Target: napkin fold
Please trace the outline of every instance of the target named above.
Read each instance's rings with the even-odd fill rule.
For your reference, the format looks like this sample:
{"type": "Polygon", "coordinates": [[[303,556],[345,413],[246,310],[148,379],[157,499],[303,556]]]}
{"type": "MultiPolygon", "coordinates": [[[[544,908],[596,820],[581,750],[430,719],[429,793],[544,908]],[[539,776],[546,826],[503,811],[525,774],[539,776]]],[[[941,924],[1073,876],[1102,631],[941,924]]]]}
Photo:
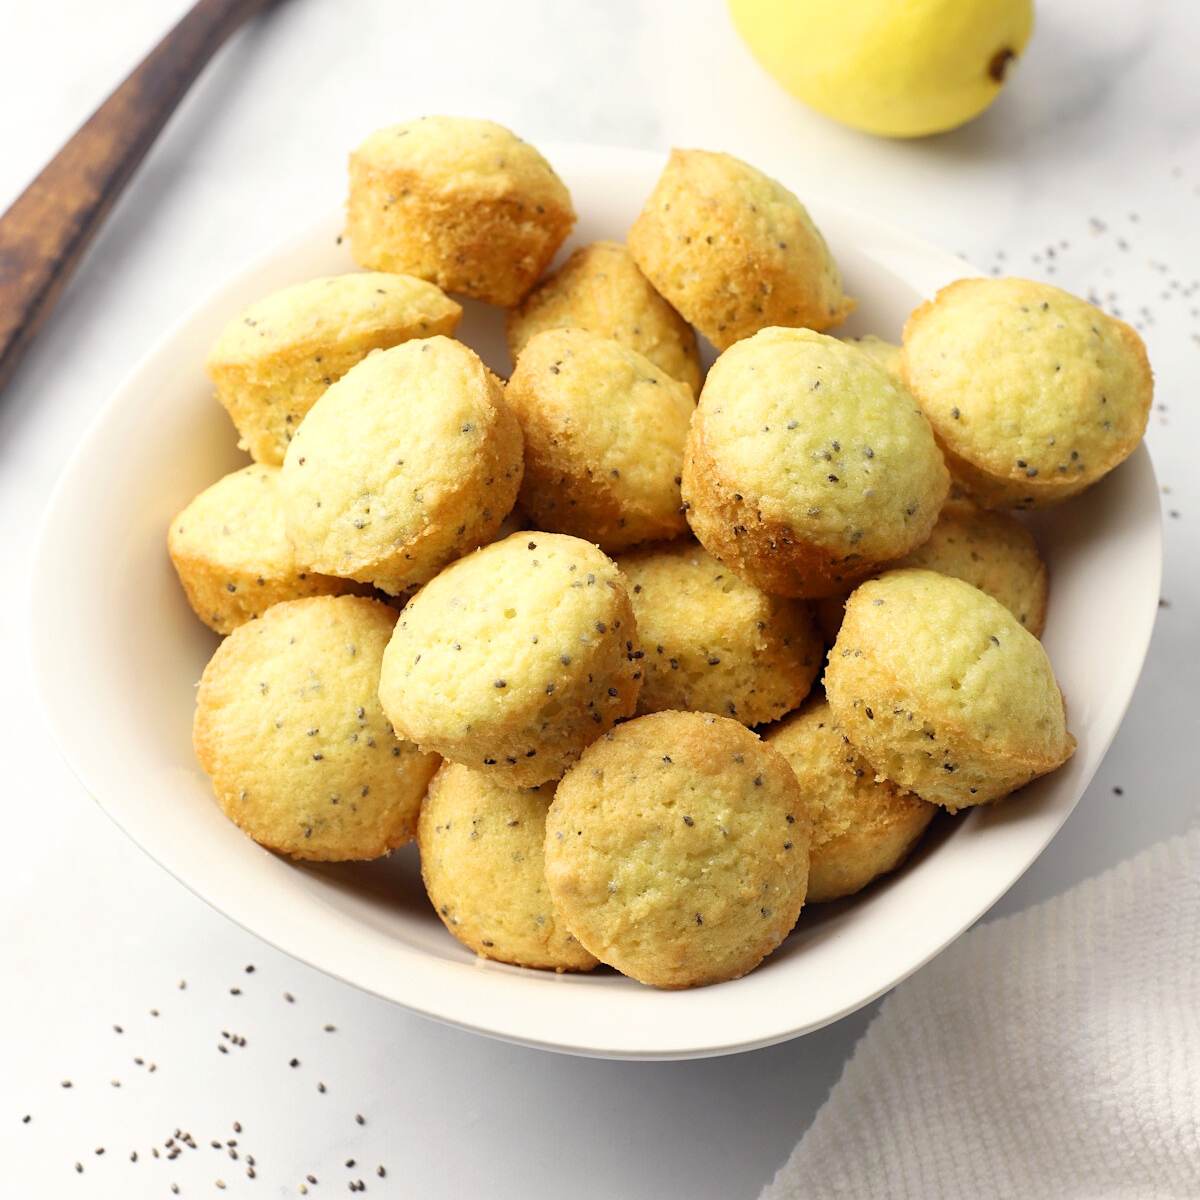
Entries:
{"type": "Polygon", "coordinates": [[[990,1199],[1195,1200],[1200,1197],[1200,828],[1158,845],[1030,910],[978,926],[886,998],[816,1119],[760,1200],[990,1199]]]}

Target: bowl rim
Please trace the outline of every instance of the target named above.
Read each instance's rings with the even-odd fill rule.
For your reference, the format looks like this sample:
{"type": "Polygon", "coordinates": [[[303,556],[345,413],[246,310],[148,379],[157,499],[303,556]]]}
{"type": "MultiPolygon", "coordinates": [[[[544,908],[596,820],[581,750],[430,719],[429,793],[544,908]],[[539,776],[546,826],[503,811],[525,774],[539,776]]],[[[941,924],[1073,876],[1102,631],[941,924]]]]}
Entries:
{"type": "MultiPolygon", "coordinates": [[[[1137,663],[1116,719],[1070,802],[1036,825],[1038,836],[1026,839],[1021,857],[998,886],[980,894],[897,972],[817,1019],[797,1022],[784,1008],[768,1017],[742,1012],[738,1021],[725,1020],[722,1034],[664,1033],[666,1040],[652,1045],[635,1030],[601,1035],[579,1028],[572,1034],[550,1028],[536,1008],[505,999],[506,1015],[498,1019],[482,994],[477,1007],[485,1019],[471,1018],[472,1006],[432,999],[449,977],[422,981],[421,987],[388,986],[347,966],[346,956],[310,955],[283,921],[266,921],[220,897],[170,854],[165,854],[121,805],[111,800],[96,763],[87,759],[72,736],[70,709],[57,689],[53,642],[48,625],[36,616],[62,588],[56,529],[65,519],[87,473],[81,469],[92,447],[156,361],[235,288],[339,227],[326,215],[287,236],[205,294],[152,343],[92,417],[53,484],[35,539],[29,590],[29,654],[40,702],[53,740],[76,779],[111,820],[165,870],[207,904],[249,932],[324,973],[435,1020],[514,1043],[584,1056],[653,1060],[713,1056],[769,1046],[818,1029],[871,1002],[936,956],[1003,896],[1047,846],[1074,809],[1108,749],[1130,703],[1146,656],[1158,608],[1139,615],[1126,627],[1137,663]]],[[[928,272],[952,278],[980,273],[967,262],[854,207],[805,196],[816,213],[838,214],[838,223],[856,226],[868,241],[924,263],[928,272]]],[[[663,157],[657,152],[608,146],[546,143],[547,157],[566,170],[594,171],[605,162],[625,170],[658,171],[663,157]]],[[[1128,463],[1149,476],[1158,518],[1152,525],[1155,598],[1159,594],[1162,568],[1161,504],[1149,455],[1143,441],[1128,463]]],[[[694,1028],[713,1005],[696,1001],[736,982],[685,993],[645,993],[671,996],[679,1007],[679,1029],[694,1028]]],[[[520,969],[494,963],[475,963],[478,978],[497,981],[520,969]]],[[[416,947],[406,947],[405,957],[433,958],[416,947]]],[[[565,976],[558,979],[577,982],[587,976],[565,976]]]]}

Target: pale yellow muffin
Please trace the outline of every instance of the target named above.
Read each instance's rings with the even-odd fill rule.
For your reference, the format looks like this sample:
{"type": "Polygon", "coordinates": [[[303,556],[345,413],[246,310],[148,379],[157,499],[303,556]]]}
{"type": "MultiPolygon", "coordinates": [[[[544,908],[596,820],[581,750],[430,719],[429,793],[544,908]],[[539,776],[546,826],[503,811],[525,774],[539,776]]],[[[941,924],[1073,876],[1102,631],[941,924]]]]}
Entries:
{"type": "Polygon", "coordinates": [[[195,751],[225,814],[256,842],[296,858],[329,861],[376,858],[413,838],[422,796],[439,760],[394,737],[377,697],[381,660],[397,615],[391,607],[363,597],[309,597],[274,605],[260,619],[238,627],[219,647],[206,667],[198,689],[193,735],[195,751]]]}
{"type": "MultiPolygon", "coordinates": [[[[1036,637],[1044,630],[1048,596],[1048,573],[1031,532],[1008,513],[983,510],[967,499],[948,499],[929,538],[905,557],[890,565],[922,567],[964,580],[997,599],[1036,637]]],[[[841,624],[845,595],[818,601],[816,608],[819,622],[828,642],[833,641],[841,624]]]]}
{"type": "Polygon", "coordinates": [[[873,768],[857,754],[822,696],[765,733],[765,742],[781,753],[792,768],[808,804],[812,825],[807,902],[833,901],[859,891],[876,878],[897,868],[910,855],[938,807],[888,781],[876,781],[873,768]]]}
{"type": "Polygon", "coordinates": [[[561,267],[537,286],[518,307],[509,311],[507,323],[508,346],[515,363],[527,342],[536,334],[552,328],[579,328],[612,339],[645,356],[667,374],[688,384],[694,394],[700,389],[701,371],[695,331],[653,288],[635,264],[627,248],[620,243],[601,241],[576,249],[561,267]]]}
{"type": "Polygon", "coordinates": [[[976,500],[990,508],[1045,506],[1062,501],[1088,487],[1119,464],[1135,449],[1145,431],[1153,393],[1153,377],[1142,340],[1131,327],[1058,287],[1016,278],[975,278],[956,281],[913,312],[904,330],[903,373],[933,426],[955,477],[976,500]]]}
{"type": "Polygon", "coordinates": [[[520,427],[504,398],[502,386],[471,349],[446,337],[417,340],[368,356],[319,399],[290,443],[280,478],[288,529],[299,561],[312,569],[373,584],[396,595],[429,579],[448,562],[491,538],[514,504],[523,471],[520,427]]]}
{"type": "Polygon", "coordinates": [[[849,337],[842,339],[848,344],[858,349],[869,356],[895,378],[902,379],[901,361],[902,355],[902,347],[873,335],[866,335],[857,338],[849,337]]]}
{"type": "Polygon", "coordinates": [[[720,350],[768,326],[805,326],[822,331],[838,324],[853,310],[854,302],[843,293],[841,275],[824,240],[799,200],[778,182],[729,154],[676,148],[629,234],[627,243],[634,260],[656,290],[720,350]]]}
{"type": "Polygon", "coordinates": [[[621,725],[592,745],[559,784],[550,808],[546,830],[546,878],[559,918],[597,959],[644,983],[663,988],[685,988],[737,978],[752,970],[791,930],[805,901],[810,829],[804,795],[785,760],[740,723],[708,713],[660,712],[621,725]]]}
{"type": "Polygon", "coordinates": [[[518,418],[524,438],[524,475],[518,502],[536,527],[586,538],[611,553],[650,539],[672,537],[686,530],[679,485],[684,446],[695,403],[691,390],[632,349],[580,329],[554,329],[538,334],[528,343],[506,388],[506,399],[518,418]]]}
{"type": "Polygon", "coordinates": [[[823,678],[832,712],[855,747],[880,775],[951,811],[995,800],[1062,765],[1074,752],[1075,742],[1066,729],[1063,699],[1043,645],[998,601],[962,580],[923,569],[909,568],[889,572],[860,586],[851,596],[823,678]]]}
{"type": "Polygon", "coordinates": [[[172,520],[168,535],[168,551],[191,606],[203,622],[220,634],[225,634],[279,602],[313,595],[334,594],[356,589],[352,582],[301,569],[286,533],[283,508],[278,489],[279,468],[255,464],[229,474],[206,489],[172,520]]]}
{"type": "Polygon", "coordinates": [[[637,710],[641,714],[670,709],[706,711],[732,717],[750,726],[774,720],[801,704],[822,664],[823,648],[808,607],[802,602],[767,595],[729,570],[690,539],[674,541],[625,553],[616,560],[626,578],[644,653],[644,680],[637,710]]]}
{"type": "Polygon", "coordinates": [[[613,562],[591,543],[561,534],[522,531],[449,565],[407,604],[385,655],[379,693],[384,708],[398,734],[448,759],[482,770],[498,781],[515,786],[533,786],[558,778],[592,740],[635,710],[642,674],[635,622],[623,579],[613,562]]]}
{"type": "Polygon", "coordinates": [[[255,303],[227,325],[208,356],[206,367],[220,402],[227,409],[240,435],[239,445],[260,462],[279,465],[301,420],[325,389],[374,349],[391,347],[413,338],[453,333],[461,316],[462,308],[432,284],[406,275],[365,272],[316,279],[278,291],[255,303]]]}
{"type": "Polygon", "coordinates": [[[809,330],[772,328],[736,344],[720,356],[708,374],[690,429],[684,463],[682,491],[692,529],[708,550],[742,577],[773,594],[813,598],[841,593],[888,561],[905,554],[928,537],[948,491],[949,477],[929,425],[906,390],[870,357],[836,339],[809,330]]]}
{"type": "Polygon", "coordinates": [[[547,266],[573,226],[575,215],[567,188],[539,151],[502,126],[490,121],[446,116],[431,116],[378,130],[351,154],[346,226],[354,259],[363,267],[411,274],[487,302],[508,307],[520,301],[547,266]]]}
{"type": "Polygon", "coordinates": [[[422,804],[417,833],[422,875],[429,898],[449,932],[480,956],[517,965],[562,971],[587,971],[597,962],[557,920],[545,881],[544,854],[546,812],[555,789],[549,784],[533,788],[508,787],[486,774],[458,764],[442,764],[422,804]]]}

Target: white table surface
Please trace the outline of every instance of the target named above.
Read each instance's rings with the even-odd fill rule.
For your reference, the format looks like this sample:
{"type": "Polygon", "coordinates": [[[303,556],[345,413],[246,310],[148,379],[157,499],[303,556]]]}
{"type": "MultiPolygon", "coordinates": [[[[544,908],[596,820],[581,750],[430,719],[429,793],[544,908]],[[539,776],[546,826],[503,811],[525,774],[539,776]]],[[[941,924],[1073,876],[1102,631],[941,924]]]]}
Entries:
{"type": "MultiPolygon", "coordinates": [[[[87,420],[132,364],[191,303],[259,251],[340,199],[347,150],[373,127],[427,111],[493,116],[531,139],[726,148],[813,189],[882,214],[988,268],[1043,277],[1095,298],[1143,329],[1159,379],[1149,439],[1164,491],[1167,556],[1163,607],[1141,687],[1110,755],[1070,823],[996,911],[1025,908],[1195,820],[1200,577],[1200,422],[1195,399],[1200,357],[1200,14],[1167,0],[1041,0],[1037,35],[1010,88],[987,116],[957,134],[913,144],[861,137],[808,113],[760,73],[733,35],[719,0],[406,4],[391,0],[290,0],[227,48],[184,104],[117,209],[0,407],[0,697],[7,851],[0,875],[0,1194],[16,1197],[133,1197],[184,1194],[293,1195],[311,1172],[315,1197],[363,1179],[371,1195],[441,1197],[753,1197],[781,1163],[834,1083],[871,1010],[785,1046],[727,1059],[675,1064],[624,1064],[577,1060],[500,1044],[416,1018],[288,960],[214,913],[143,856],[84,795],[50,745],[35,700],[25,648],[28,558],[48,490],[87,420]],[[180,1129],[198,1143],[172,1160],[164,1143],[180,1129]]],[[[0,203],[6,204],[183,7],[175,0],[42,0],[5,11],[5,65],[0,77],[0,203]]]]}

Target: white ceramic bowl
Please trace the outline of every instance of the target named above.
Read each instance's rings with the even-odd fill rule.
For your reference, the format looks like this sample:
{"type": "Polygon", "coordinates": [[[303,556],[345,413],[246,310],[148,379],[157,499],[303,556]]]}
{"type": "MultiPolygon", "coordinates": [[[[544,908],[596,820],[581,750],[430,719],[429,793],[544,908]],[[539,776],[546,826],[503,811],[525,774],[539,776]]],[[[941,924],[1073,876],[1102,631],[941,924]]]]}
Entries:
{"type": "MultiPolygon", "coordinates": [[[[271,944],[349,983],[446,1022],[526,1044],[597,1056],[662,1059],[710,1055],[766,1045],[810,1031],[865,1004],[927,961],[995,902],[1043,849],[1075,806],[1116,732],[1141,668],[1159,597],[1161,547],[1158,493],[1144,448],[1091,492],[1036,521],[1053,580],[1046,644],[1067,697],[1078,752],[1062,770],[996,807],[940,820],[910,866],[851,903],[806,909],[794,934],[761,968],[742,980],[683,993],[655,991],[613,974],[556,975],[479,961],[444,931],[424,896],[412,847],[378,863],[327,867],[292,864],[257,847],[222,816],[190,749],[194,686],[217,641],[191,614],[166,556],[168,520],[199,490],[243,461],[202,371],[203,356],[228,317],[265,292],[308,277],[352,269],[335,214],[248,270],[201,305],[146,357],[100,413],[65,471],[49,506],[34,575],[32,648],[50,722],[67,760],[104,809],[147,853],[214,907],[271,944]]],[[[826,233],[860,309],[846,330],[895,336],[917,300],[972,268],[868,217],[821,205],[794,179],[826,233]]],[[[660,156],[630,150],[563,147],[550,155],[571,188],[581,217],[575,240],[622,239],[662,165],[660,156]]],[[[471,305],[461,335],[506,371],[500,315],[471,305]]]]}

